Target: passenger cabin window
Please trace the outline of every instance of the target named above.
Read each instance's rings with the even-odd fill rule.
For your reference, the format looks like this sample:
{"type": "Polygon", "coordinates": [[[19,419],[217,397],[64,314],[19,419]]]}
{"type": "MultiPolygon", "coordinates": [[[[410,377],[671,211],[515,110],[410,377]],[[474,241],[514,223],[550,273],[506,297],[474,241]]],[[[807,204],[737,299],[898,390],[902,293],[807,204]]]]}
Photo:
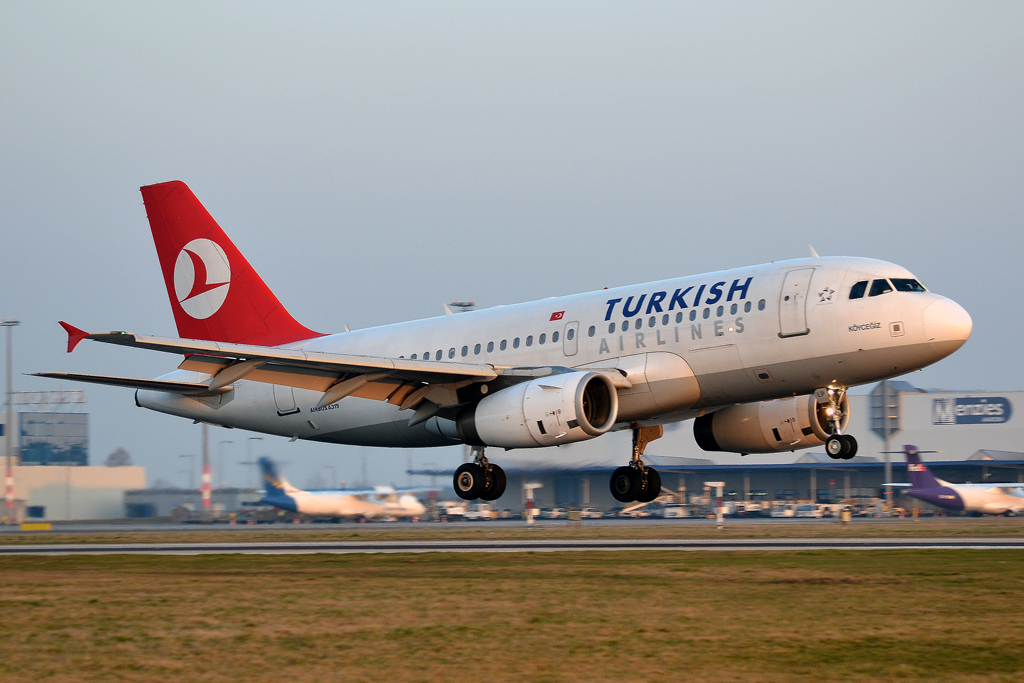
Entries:
{"type": "Polygon", "coordinates": [[[850,300],[863,298],[868,284],[867,280],[863,281],[860,281],[854,284],[851,289],[849,297],[850,300]]]}
{"type": "Polygon", "coordinates": [[[758,303],[758,308],[759,312],[764,310],[766,305],[766,301],[764,299],[760,299],[758,303]]]}
{"type": "Polygon", "coordinates": [[[532,346],[533,342],[533,336],[529,334],[526,338],[526,345],[527,347],[532,346]]]}
{"type": "Polygon", "coordinates": [[[868,297],[872,297],[881,295],[893,291],[891,286],[887,280],[883,279],[877,279],[872,282],[868,297]]]}
{"type": "Polygon", "coordinates": [[[500,350],[504,351],[507,347],[507,340],[502,340],[500,344],[500,350]]]}
{"type": "Polygon", "coordinates": [[[539,337],[538,339],[538,343],[542,345],[546,343],[546,334],[542,333],[539,337]]]}
{"type": "Polygon", "coordinates": [[[456,350],[454,347],[449,350],[448,357],[452,360],[455,356],[456,350]]]}
{"type": "Polygon", "coordinates": [[[462,348],[461,355],[464,357],[468,356],[469,348],[468,346],[463,346],[462,348]]]}
{"type": "Polygon", "coordinates": [[[610,323],[609,326],[609,334],[615,333],[616,325],[615,323],[610,323]]]}
{"type": "Polygon", "coordinates": [[[569,341],[573,340],[574,336],[574,329],[570,328],[567,332],[567,338],[569,341]]]}
{"type": "Polygon", "coordinates": [[[683,314],[680,310],[680,312],[677,312],[676,316],[675,321],[677,324],[682,322],[683,318],[683,314]]]}
{"type": "Polygon", "coordinates": [[[492,341],[488,343],[487,348],[487,352],[489,353],[493,352],[494,348],[494,342],[492,341]]]}
{"type": "Polygon", "coordinates": [[[418,354],[414,353],[411,355],[411,359],[415,360],[416,358],[417,360],[417,355],[418,354]]]}
{"type": "Polygon", "coordinates": [[[927,291],[916,279],[898,278],[891,278],[891,281],[896,291],[903,292],[925,292],[927,291]]]}
{"type": "MultiPolygon", "coordinates": [[[[588,332],[588,337],[593,337],[596,332],[595,326],[590,326],[588,332]]],[[[552,338],[555,343],[559,339],[557,338],[558,332],[555,332],[552,338]]]]}
{"type": "Polygon", "coordinates": [[[520,338],[516,337],[518,338],[514,338],[513,343],[513,348],[519,348],[520,344],[520,338]]]}
{"type": "Polygon", "coordinates": [[[640,329],[642,328],[643,324],[643,320],[639,318],[637,318],[635,322],[635,329],[639,330],[640,329]]]}
{"type": "Polygon", "coordinates": [[[670,320],[669,315],[665,313],[662,317],[662,324],[663,326],[667,326],[669,324],[670,320]]]}
{"type": "Polygon", "coordinates": [[[752,306],[750,301],[746,301],[744,305],[744,312],[750,313],[751,309],[752,306]]]}
{"type": "Polygon", "coordinates": [[[441,359],[443,355],[443,350],[439,349],[436,352],[435,356],[435,360],[441,360],[441,359]]]}
{"type": "Polygon", "coordinates": [[[481,352],[481,344],[477,343],[474,347],[474,355],[479,355],[481,352]]]}
{"type": "Polygon", "coordinates": [[[695,309],[690,311],[689,318],[690,322],[695,320],[697,315],[697,311],[695,309]]]}
{"type": "MultiPolygon", "coordinates": [[[[552,343],[558,342],[559,338],[559,331],[553,332],[551,337],[552,343]]],[[[590,331],[590,336],[594,335],[596,331],[592,325],[590,331]]]]}

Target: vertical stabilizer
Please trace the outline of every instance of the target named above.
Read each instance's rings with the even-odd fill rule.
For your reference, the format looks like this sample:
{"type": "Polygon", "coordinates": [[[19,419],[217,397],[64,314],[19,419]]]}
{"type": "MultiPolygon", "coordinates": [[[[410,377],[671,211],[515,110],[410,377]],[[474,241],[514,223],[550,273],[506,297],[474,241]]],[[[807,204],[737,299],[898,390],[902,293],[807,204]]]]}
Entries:
{"type": "Polygon", "coordinates": [[[321,336],[298,323],[288,312],[187,186],[178,180],[140,188],[150,225],[179,335],[184,338],[270,346],[275,346],[321,336]]]}
{"type": "Polygon", "coordinates": [[[905,445],[904,449],[906,454],[908,474],[912,488],[936,488],[945,485],[933,475],[921,459],[916,446],[909,445],[905,445]]]}

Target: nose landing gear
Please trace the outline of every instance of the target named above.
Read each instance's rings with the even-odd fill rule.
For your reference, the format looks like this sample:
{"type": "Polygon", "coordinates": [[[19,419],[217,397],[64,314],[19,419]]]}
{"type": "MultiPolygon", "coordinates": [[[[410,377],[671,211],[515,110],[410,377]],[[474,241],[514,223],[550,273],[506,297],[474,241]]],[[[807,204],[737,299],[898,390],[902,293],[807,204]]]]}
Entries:
{"type": "Polygon", "coordinates": [[[610,482],[611,495],[618,501],[623,503],[634,502],[649,503],[656,499],[662,488],[660,474],[653,468],[645,465],[641,459],[647,444],[663,435],[663,427],[659,425],[651,427],[633,427],[633,455],[629,465],[617,468],[613,473],[610,482]]]}
{"type": "Polygon", "coordinates": [[[846,387],[829,386],[827,390],[828,394],[828,406],[825,411],[831,424],[831,434],[825,442],[826,453],[833,459],[851,459],[856,455],[858,448],[857,440],[852,435],[845,435],[841,433],[841,427],[844,416],[842,409],[843,400],[846,392],[846,387]]]}
{"type": "Polygon", "coordinates": [[[489,463],[484,453],[484,447],[473,447],[474,458],[473,462],[464,464],[458,467],[454,474],[453,481],[455,493],[464,500],[472,500],[481,499],[487,501],[494,501],[501,497],[506,487],[506,477],[502,467],[489,463]]]}

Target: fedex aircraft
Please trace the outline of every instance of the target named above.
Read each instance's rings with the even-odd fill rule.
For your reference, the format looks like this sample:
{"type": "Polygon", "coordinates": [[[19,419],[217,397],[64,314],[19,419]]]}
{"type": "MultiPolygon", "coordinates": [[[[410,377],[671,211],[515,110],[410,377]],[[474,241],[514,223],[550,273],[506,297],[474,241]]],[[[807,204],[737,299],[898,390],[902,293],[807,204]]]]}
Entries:
{"type": "Polygon", "coordinates": [[[176,180],[141,188],[179,337],[165,338],[122,332],[89,333],[64,322],[70,352],[84,339],[177,355],[177,369],[155,380],[48,372],[42,376],[135,388],[137,406],[193,420],[287,437],[334,443],[406,448],[470,444],[475,458],[457,469],[453,486],[462,499],[496,500],[506,488],[504,471],[485,456],[485,446],[504,449],[549,447],[596,438],[612,430],[632,429],[633,447],[610,479],[611,494],[621,502],[653,500],[661,491],[660,475],[641,460],[646,443],[661,436],[664,423],[693,419],[696,442],[705,450],[765,454],[824,445],[833,458],[853,458],[857,441],[844,432],[849,420],[847,388],[894,377],[929,365],[957,351],[971,335],[972,319],[958,303],[929,291],[904,267],[873,259],[812,257],[659,281],[335,334],[320,334],[301,325],[287,311],[186,185],[176,180]]]}
{"type": "Polygon", "coordinates": [[[905,449],[910,484],[887,484],[887,486],[905,487],[908,495],[947,510],[1012,516],[1024,513],[1024,484],[952,484],[935,477],[922,461],[916,446],[906,445],[905,449]]]}
{"type": "Polygon", "coordinates": [[[373,519],[382,517],[417,518],[427,510],[412,493],[430,490],[421,488],[397,490],[391,487],[379,487],[363,490],[305,491],[294,487],[278,475],[275,464],[268,457],[260,457],[259,462],[263,476],[266,494],[259,502],[285,510],[315,516],[373,519]]]}

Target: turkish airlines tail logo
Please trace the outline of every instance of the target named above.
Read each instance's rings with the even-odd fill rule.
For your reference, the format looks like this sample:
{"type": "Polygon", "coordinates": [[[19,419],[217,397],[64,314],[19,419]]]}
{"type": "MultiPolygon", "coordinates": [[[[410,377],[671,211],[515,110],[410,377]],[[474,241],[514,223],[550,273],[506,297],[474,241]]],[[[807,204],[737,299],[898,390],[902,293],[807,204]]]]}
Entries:
{"type": "Polygon", "coordinates": [[[206,319],[216,313],[224,303],[230,286],[231,273],[228,259],[223,249],[216,243],[208,239],[202,238],[193,240],[184,246],[178,255],[174,269],[174,286],[176,297],[183,310],[194,319],[206,319]]]}

